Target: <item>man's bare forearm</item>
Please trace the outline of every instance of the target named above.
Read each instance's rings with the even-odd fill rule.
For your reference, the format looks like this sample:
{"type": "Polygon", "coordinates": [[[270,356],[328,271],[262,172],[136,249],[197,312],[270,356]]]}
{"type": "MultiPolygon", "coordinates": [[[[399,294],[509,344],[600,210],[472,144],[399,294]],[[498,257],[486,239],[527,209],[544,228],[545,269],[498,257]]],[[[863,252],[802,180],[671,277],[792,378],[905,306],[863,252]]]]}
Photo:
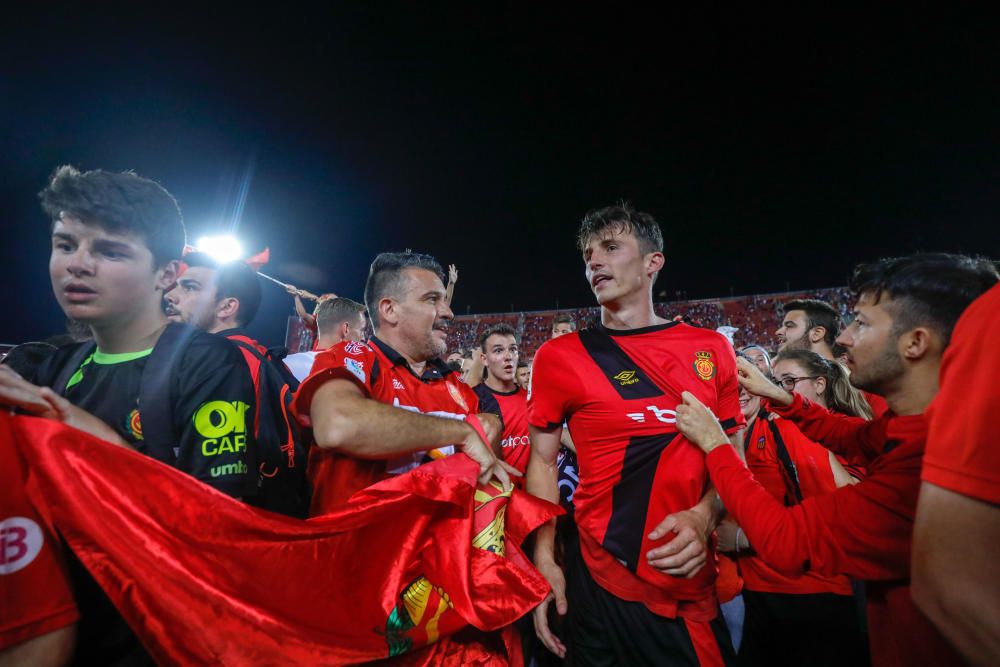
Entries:
{"type": "Polygon", "coordinates": [[[364,397],[354,387],[354,395],[331,382],[318,389],[313,399],[310,410],[316,442],[320,447],[333,449],[364,459],[386,459],[398,455],[441,446],[461,444],[473,431],[471,427],[463,421],[425,415],[380,403],[364,397]]]}
{"type": "MultiPolygon", "coordinates": [[[[546,432],[530,427],[532,450],[527,469],[526,482],[526,489],[530,494],[558,505],[559,499],[557,458],[562,428],[558,428],[556,432],[546,432]]],[[[538,528],[536,532],[534,558],[536,564],[555,562],[555,519],[552,519],[538,528]]]]}

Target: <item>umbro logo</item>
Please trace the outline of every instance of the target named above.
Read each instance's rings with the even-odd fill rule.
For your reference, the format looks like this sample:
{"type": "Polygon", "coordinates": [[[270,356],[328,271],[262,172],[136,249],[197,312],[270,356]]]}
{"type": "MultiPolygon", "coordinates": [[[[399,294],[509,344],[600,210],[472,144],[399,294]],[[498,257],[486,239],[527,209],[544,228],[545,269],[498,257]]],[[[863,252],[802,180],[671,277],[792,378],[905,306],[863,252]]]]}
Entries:
{"type": "Polygon", "coordinates": [[[639,382],[639,378],[636,377],[636,370],[623,370],[611,378],[618,381],[621,386],[627,386],[639,382]]]}

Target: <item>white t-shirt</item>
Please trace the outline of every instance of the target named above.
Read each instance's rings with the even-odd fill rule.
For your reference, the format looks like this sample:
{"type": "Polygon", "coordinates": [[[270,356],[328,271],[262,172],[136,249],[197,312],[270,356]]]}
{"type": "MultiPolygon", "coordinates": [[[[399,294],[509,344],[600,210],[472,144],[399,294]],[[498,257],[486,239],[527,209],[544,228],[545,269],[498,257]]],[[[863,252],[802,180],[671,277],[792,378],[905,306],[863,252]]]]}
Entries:
{"type": "Polygon", "coordinates": [[[316,355],[317,357],[318,351],[307,351],[286,356],[283,361],[295,377],[301,382],[305,380],[310,374],[316,355]]]}

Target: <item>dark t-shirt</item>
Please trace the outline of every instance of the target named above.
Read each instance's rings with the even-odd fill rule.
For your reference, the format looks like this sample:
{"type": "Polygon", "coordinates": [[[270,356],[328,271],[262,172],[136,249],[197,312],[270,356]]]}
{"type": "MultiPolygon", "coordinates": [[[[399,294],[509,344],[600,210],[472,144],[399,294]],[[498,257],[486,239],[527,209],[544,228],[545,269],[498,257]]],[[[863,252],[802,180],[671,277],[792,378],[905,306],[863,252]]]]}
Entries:
{"type": "MultiPolygon", "coordinates": [[[[254,389],[243,358],[235,346],[222,339],[198,331],[188,342],[171,373],[171,389],[175,467],[231,496],[251,496],[257,491],[257,477],[252,422],[255,406],[254,389]]],[[[152,350],[122,354],[95,353],[86,359],[64,388],[53,387],[74,404],[100,418],[141,453],[151,455],[145,444],[138,402],[143,372],[152,350]]],[[[78,346],[61,347],[36,373],[35,384],[51,386],[78,346]]]]}

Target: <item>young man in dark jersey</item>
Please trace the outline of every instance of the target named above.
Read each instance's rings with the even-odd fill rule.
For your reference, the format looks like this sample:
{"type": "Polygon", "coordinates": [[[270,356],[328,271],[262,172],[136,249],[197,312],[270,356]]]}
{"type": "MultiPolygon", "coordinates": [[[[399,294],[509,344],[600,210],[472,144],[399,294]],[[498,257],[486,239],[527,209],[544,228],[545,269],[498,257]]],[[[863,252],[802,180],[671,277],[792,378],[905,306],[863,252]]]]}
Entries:
{"type": "Polygon", "coordinates": [[[997,283],[997,270],[989,261],[947,254],[929,254],[885,260],[856,268],[850,285],[857,298],[854,321],[837,340],[847,347],[853,385],[885,397],[891,410],[873,421],[833,413],[772,383],[747,361],[739,359],[740,383],[751,393],[766,398],[774,412],[796,423],[804,434],[851,461],[867,466],[868,475],[861,481],[787,507],[773,498],[753,477],[724,436],[710,409],[689,393],[676,409],[678,427],[706,453],[706,462],[724,504],[745,533],[759,558],[786,575],[813,572],[826,575],[845,575],[865,581],[872,665],[959,665],[960,658],[912,603],[910,588],[911,546],[928,425],[925,412],[938,392],[938,372],[955,323],[970,303],[997,283]]]}
{"type": "MultiPolygon", "coordinates": [[[[184,240],[184,225],[174,198],[158,184],[130,173],[80,172],[68,166],[59,168],[41,195],[42,208],[53,223],[50,275],[55,296],[68,318],[88,324],[97,347],[87,343],[61,348],[37,370],[33,383],[8,372],[0,371],[0,402],[43,417],[57,419],[115,443],[159,459],[234,497],[250,495],[256,490],[253,430],[245,417],[254,410],[253,386],[238,351],[225,341],[195,330],[183,330],[187,337],[178,359],[171,359],[169,376],[159,388],[173,400],[167,413],[158,407],[145,408],[138,403],[144,384],[144,370],[169,324],[162,310],[163,294],[174,284],[184,240]],[[149,422],[164,422],[169,433],[150,433],[149,422]],[[170,419],[154,418],[148,410],[170,419]]],[[[94,583],[82,571],[74,573],[75,596],[81,612],[75,661],[109,664],[151,662],[138,641],[94,583]]],[[[49,582],[65,578],[63,571],[26,568],[20,572],[49,582]]],[[[5,636],[32,639],[13,628],[0,627],[0,647],[6,647],[5,636]]],[[[1,577],[0,585],[15,587],[4,599],[17,601],[18,591],[12,577],[1,577]]]]}
{"type": "Polygon", "coordinates": [[[536,535],[535,564],[552,585],[553,595],[534,611],[535,632],[548,648],[562,657],[568,650],[575,664],[642,664],[721,665],[732,661],[732,647],[724,625],[717,616],[715,555],[709,539],[720,514],[700,451],[676,431],[673,408],[685,389],[706,398],[724,417],[728,431],[737,437],[744,420],[739,408],[734,350],[725,338],[716,333],[656,317],[652,302],[652,285],[664,264],[662,232],[654,218],[624,205],[590,212],[581,225],[579,239],[587,279],[601,307],[601,324],[594,329],[563,335],[544,344],[536,353],[528,406],[532,448],[527,477],[528,492],[554,502],[558,499],[556,459],[565,419],[573,435],[579,462],[579,484],[574,495],[575,518],[579,531],[579,546],[567,545],[566,572],[555,561],[553,524],[541,528],[536,535]],[[553,599],[559,616],[570,613],[562,639],[550,630],[548,612],[553,599]]]}
{"type": "MultiPolygon", "coordinates": [[[[500,323],[487,329],[480,337],[480,346],[487,373],[486,380],[473,389],[479,399],[479,408],[481,412],[496,414],[504,424],[500,442],[501,449],[499,453],[502,459],[523,474],[526,470],[530,451],[530,445],[528,433],[526,392],[515,383],[514,374],[518,362],[519,350],[514,329],[508,324],[500,323]]],[[[516,483],[523,487],[522,479],[516,479],[516,483]]]]}

